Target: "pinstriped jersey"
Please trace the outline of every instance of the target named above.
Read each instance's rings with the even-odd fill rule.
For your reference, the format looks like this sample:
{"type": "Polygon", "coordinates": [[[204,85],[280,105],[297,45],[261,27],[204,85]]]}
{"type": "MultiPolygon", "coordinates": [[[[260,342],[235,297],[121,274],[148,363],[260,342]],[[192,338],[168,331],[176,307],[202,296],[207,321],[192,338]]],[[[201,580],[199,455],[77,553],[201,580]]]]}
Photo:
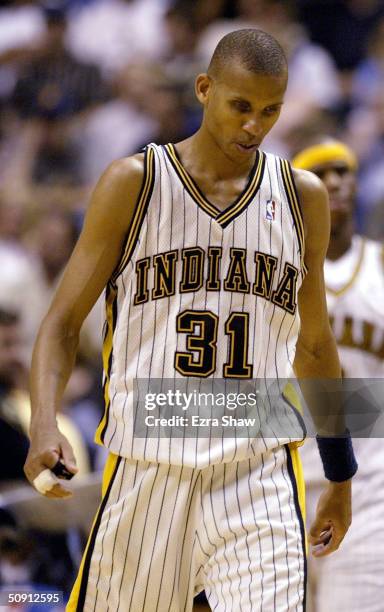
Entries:
{"type": "MultiPolygon", "coordinates": [[[[256,452],[258,442],[244,438],[212,439],[173,439],[172,435],[155,438],[141,438],[134,435],[136,412],[134,385],[136,379],[173,381],[174,386],[188,381],[278,379],[291,376],[300,323],[296,299],[305,273],[302,216],[289,162],[259,150],[246,186],[237,199],[224,210],[220,210],[206,198],[182,164],[173,145],[159,146],[152,144],[145,149],[143,184],[120,261],[106,288],[106,327],[103,352],[104,372],[105,412],[96,434],[96,441],[104,444],[114,453],[134,459],[182,464],[194,467],[245,458],[256,452]]],[[[271,444],[276,445],[276,436],[271,433],[272,442],[263,441],[262,449],[271,444]]],[[[287,435],[279,443],[289,442],[293,438],[287,435]]]]}
{"type": "MultiPolygon", "coordinates": [[[[337,345],[344,378],[356,379],[351,385],[351,390],[359,389],[362,407],[368,406],[368,415],[372,409],[370,404],[380,406],[383,400],[378,391],[380,387],[370,386],[369,379],[384,378],[384,254],[383,245],[355,234],[349,249],[341,257],[334,261],[326,259],[324,269],[328,311],[337,345]],[[365,384],[359,384],[358,379],[366,380],[365,393],[361,392],[365,384]]],[[[373,428],[368,437],[364,431],[364,418],[361,422],[362,431],[358,429],[356,419],[353,444],[359,467],[358,476],[354,485],[354,493],[353,506],[357,508],[357,516],[366,511],[366,500],[384,508],[384,479],[382,465],[384,458],[384,451],[381,437],[370,437],[376,435],[380,436],[380,419],[376,423],[368,418],[365,425],[373,428]]],[[[323,470],[316,445],[309,441],[302,448],[302,458],[305,466],[306,480],[310,487],[324,484],[323,470]]],[[[366,537],[367,541],[377,542],[372,537],[372,521],[363,520],[354,534],[359,543],[366,537]]]]}
{"type": "Polygon", "coordinates": [[[350,249],[336,261],[326,260],[324,269],[327,294],[327,302],[333,330],[338,346],[344,376],[366,378],[383,377],[384,373],[384,262],[382,245],[357,235],[354,235],[350,249]]]}

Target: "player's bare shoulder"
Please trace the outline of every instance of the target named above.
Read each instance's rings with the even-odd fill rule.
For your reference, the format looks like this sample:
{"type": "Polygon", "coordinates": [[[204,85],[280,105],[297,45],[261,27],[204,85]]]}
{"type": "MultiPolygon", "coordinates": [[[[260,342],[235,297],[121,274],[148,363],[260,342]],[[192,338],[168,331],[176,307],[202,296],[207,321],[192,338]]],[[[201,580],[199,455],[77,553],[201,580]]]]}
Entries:
{"type": "Polygon", "coordinates": [[[100,178],[95,190],[95,194],[101,192],[103,196],[107,194],[109,206],[116,213],[119,209],[123,216],[130,213],[135,206],[138,195],[143,181],[144,173],[144,154],[140,153],[132,156],[115,160],[110,164],[100,178]]]}
{"type": "Polygon", "coordinates": [[[101,176],[93,192],[86,214],[81,234],[70,259],[49,312],[55,317],[70,320],[75,329],[80,329],[81,324],[110,278],[120,259],[125,238],[131,225],[144,176],[144,163],[143,154],[112,162],[101,176]]]}
{"type": "Polygon", "coordinates": [[[142,180],[144,171],[144,153],[139,153],[134,155],[114,160],[106,169],[101,178],[109,179],[110,180],[123,181],[142,180]]]}
{"type": "MultiPolygon", "coordinates": [[[[330,217],[328,197],[328,193],[325,186],[319,178],[314,174],[306,170],[293,169],[294,178],[299,197],[304,222],[306,243],[309,240],[312,245],[325,242],[328,244],[330,229],[330,217]]],[[[310,243],[306,245],[310,248],[310,243]]]]}
{"type": "Polygon", "coordinates": [[[93,192],[87,214],[86,220],[99,221],[101,226],[117,235],[125,232],[132,219],[141,188],[144,176],[144,154],[140,153],[132,156],[115,160],[109,165],[101,176],[93,192]]]}

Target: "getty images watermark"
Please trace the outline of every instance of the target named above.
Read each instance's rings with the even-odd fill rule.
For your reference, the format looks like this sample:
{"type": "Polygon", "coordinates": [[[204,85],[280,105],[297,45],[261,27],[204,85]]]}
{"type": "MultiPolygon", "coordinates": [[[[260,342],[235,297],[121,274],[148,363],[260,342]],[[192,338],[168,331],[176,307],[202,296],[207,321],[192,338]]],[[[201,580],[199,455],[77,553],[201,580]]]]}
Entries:
{"type": "Polygon", "coordinates": [[[259,423],[259,416],[236,416],[232,414],[226,414],[226,411],[234,411],[244,407],[251,409],[257,406],[259,390],[246,393],[238,392],[203,392],[195,390],[189,392],[169,389],[165,392],[151,393],[145,393],[144,398],[145,411],[149,412],[159,409],[165,409],[174,407],[184,412],[184,414],[175,414],[155,416],[154,414],[145,414],[144,420],[146,427],[200,427],[256,427],[259,423]],[[201,408],[213,410],[210,415],[201,413],[201,408]]]}
{"type": "MultiPolygon", "coordinates": [[[[279,437],[300,438],[306,434],[310,436],[315,434],[312,416],[305,404],[298,381],[294,379],[260,379],[248,380],[212,379],[135,379],[134,384],[133,404],[134,432],[135,437],[220,437],[225,436],[256,437],[268,431],[279,437]]],[[[348,428],[354,437],[384,437],[384,379],[345,379],[341,381],[320,380],[305,381],[306,395],[310,400],[318,420],[337,410],[342,406],[348,428]]]]}

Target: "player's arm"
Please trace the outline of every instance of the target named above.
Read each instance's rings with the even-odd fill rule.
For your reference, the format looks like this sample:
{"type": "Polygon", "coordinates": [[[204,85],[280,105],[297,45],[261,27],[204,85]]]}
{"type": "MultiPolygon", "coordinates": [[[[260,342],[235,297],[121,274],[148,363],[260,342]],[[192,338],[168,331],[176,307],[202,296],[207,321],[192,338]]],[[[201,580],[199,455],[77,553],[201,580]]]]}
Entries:
{"type": "MultiPolygon", "coordinates": [[[[326,296],[323,269],[330,233],[330,218],[327,192],[325,187],[314,174],[304,171],[295,171],[295,180],[302,206],[305,229],[305,261],[308,271],[299,292],[298,304],[301,321],[301,328],[297,344],[294,368],[317,430],[319,434],[330,435],[344,431],[342,408],[335,385],[330,384],[333,392],[319,395],[313,387],[311,381],[332,379],[336,381],[341,378],[341,372],[336,343],[330,326],[326,303],[326,296]]],[[[315,520],[310,530],[309,539],[314,548],[313,555],[322,556],[330,553],[337,549],[345,535],[351,522],[351,479],[340,482],[329,481],[319,501],[315,520]]]]}
{"type": "MultiPolygon", "coordinates": [[[[295,170],[295,181],[299,194],[305,229],[305,261],[308,271],[299,292],[298,299],[298,305],[301,323],[294,364],[295,373],[300,381],[323,379],[341,379],[341,369],[335,340],[331,329],[327,310],[325,286],[323,268],[329,240],[330,230],[330,217],[327,191],[322,182],[313,174],[304,170],[295,170]]],[[[311,401],[310,409],[318,433],[335,433],[337,425],[331,418],[331,410],[329,415],[324,415],[324,410],[317,411],[311,401]],[[323,428],[328,427],[328,431],[323,428]]]]}
{"type": "MultiPolygon", "coordinates": [[[[129,228],[143,179],[143,155],[139,155],[113,162],[101,177],[93,193],[82,231],[48,312],[41,325],[34,348],[31,370],[31,402],[32,412],[30,430],[30,448],[25,466],[25,472],[31,484],[42,471],[53,467],[60,457],[70,472],[76,473],[76,464],[73,452],[68,442],[58,429],[56,419],[65,387],[74,365],[81,325],[110,278],[120,259],[126,234],[129,228]]],[[[70,493],[61,482],[45,494],[50,497],[65,497],[70,493]]]]}

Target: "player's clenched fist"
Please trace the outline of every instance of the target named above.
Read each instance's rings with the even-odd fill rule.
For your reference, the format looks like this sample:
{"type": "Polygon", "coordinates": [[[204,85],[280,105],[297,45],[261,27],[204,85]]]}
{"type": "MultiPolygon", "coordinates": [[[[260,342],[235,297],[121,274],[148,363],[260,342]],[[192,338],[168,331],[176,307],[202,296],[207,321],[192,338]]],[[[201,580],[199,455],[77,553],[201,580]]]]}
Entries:
{"type": "Polygon", "coordinates": [[[77,471],[76,462],[72,448],[65,436],[56,427],[48,430],[41,428],[43,430],[34,429],[30,434],[30,446],[24,469],[26,475],[30,483],[42,494],[51,498],[64,498],[72,496],[72,492],[63,484],[65,480],[70,479],[77,471]]]}

